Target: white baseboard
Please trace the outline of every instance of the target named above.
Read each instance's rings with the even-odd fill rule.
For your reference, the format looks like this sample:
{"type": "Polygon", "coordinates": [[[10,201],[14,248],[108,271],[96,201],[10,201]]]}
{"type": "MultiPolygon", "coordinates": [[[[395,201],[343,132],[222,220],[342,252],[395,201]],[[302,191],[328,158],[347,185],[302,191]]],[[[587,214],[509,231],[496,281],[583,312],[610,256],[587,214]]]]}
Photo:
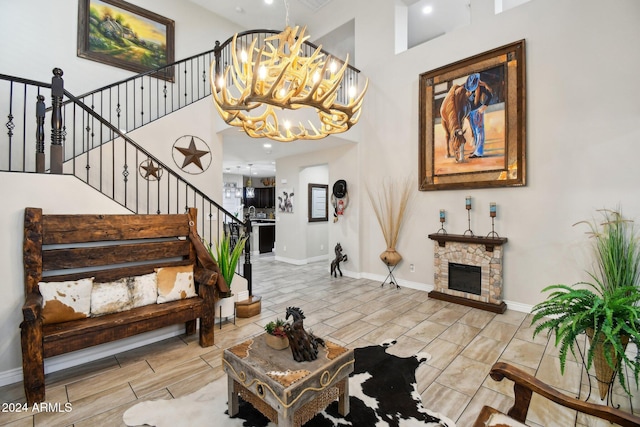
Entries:
{"type": "Polygon", "coordinates": [[[328,255],[322,255],[314,257],[303,259],[295,259],[283,257],[276,254],[274,258],[277,261],[283,262],[294,265],[305,265],[310,263],[317,262],[325,260],[328,260],[328,255]]]}
{"type": "MultiPolygon", "coordinates": [[[[396,279],[397,285],[401,288],[403,287],[429,292],[435,289],[433,285],[426,284],[418,282],[409,281],[404,279],[396,279]]],[[[365,278],[371,280],[379,281],[381,285],[388,275],[381,275],[369,273],[362,273],[360,278],[365,278]]],[[[385,284],[386,287],[394,286],[388,283],[388,281],[385,284]]]]}
{"type": "Polygon", "coordinates": [[[520,312],[527,313],[531,313],[533,306],[531,305],[515,302],[504,300],[505,304],[506,304],[508,309],[520,312]]]}

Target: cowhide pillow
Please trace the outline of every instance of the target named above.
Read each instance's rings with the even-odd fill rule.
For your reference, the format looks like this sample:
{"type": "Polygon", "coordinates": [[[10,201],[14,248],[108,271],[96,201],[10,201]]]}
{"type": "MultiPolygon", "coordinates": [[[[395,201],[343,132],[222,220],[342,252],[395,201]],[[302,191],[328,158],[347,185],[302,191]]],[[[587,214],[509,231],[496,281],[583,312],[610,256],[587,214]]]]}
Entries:
{"type": "Polygon", "coordinates": [[[132,305],[128,283],[128,277],[111,282],[101,283],[94,283],[91,295],[91,316],[97,316],[124,311],[130,309],[132,305]]]}
{"type": "Polygon", "coordinates": [[[178,266],[172,267],[156,268],[158,288],[158,294],[157,303],[161,303],[194,297],[196,296],[193,269],[192,265],[186,266],[178,266]]]}
{"type": "Polygon", "coordinates": [[[157,300],[158,294],[157,273],[153,272],[148,274],[129,278],[128,282],[130,293],[132,308],[153,304],[155,304],[157,300]]]}
{"type": "Polygon", "coordinates": [[[155,304],[158,296],[157,283],[157,275],[155,272],[144,275],[123,278],[112,282],[102,283],[94,283],[91,299],[91,315],[96,316],[123,311],[134,308],[152,304],[155,304]]]}
{"type": "Polygon", "coordinates": [[[38,286],[43,299],[43,305],[42,316],[44,324],[58,323],[85,318],[90,316],[91,302],[91,296],[93,284],[93,278],[86,278],[74,281],[52,282],[39,282],[38,286]]]}

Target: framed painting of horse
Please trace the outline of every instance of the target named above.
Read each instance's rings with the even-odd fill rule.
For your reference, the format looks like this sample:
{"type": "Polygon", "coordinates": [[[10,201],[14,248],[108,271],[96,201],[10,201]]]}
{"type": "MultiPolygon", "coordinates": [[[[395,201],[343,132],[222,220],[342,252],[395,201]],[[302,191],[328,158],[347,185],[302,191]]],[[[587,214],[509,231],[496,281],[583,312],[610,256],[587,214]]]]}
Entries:
{"type": "Polygon", "coordinates": [[[77,56],[139,73],[160,69],[150,75],[164,80],[173,81],[173,67],[167,65],[174,63],[174,44],[175,24],[172,20],[122,0],[79,0],[78,21],[78,43],[77,56]]]}
{"type": "Polygon", "coordinates": [[[522,186],[526,183],[525,147],[525,40],[515,42],[419,75],[419,189],[423,191],[514,186],[522,186]]]}

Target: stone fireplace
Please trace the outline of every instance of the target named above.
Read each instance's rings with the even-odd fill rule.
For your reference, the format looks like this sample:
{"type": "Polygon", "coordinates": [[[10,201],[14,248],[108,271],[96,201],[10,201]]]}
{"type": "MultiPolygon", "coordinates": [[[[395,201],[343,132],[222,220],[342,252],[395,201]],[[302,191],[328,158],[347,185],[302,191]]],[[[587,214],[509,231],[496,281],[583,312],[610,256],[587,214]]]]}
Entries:
{"type": "Polygon", "coordinates": [[[483,237],[443,234],[429,234],[430,239],[434,240],[434,273],[435,289],[429,293],[429,297],[474,307],[502,314],[506,309],[506,305],[503,301],[503,250],[502,245],[507,242],[506,238],[483,237]]]}

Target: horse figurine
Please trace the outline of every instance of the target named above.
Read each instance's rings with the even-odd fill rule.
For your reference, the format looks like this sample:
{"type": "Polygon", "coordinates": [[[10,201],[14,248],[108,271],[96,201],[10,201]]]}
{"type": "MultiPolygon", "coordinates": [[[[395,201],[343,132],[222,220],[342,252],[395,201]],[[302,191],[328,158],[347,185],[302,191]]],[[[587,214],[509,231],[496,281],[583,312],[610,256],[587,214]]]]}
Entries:
{"type": "Polygon", "coordinates": [[[337,278],[337,272],[339,272],[341,277],[343,276],[342,272],[340,268],[340,262],[347,262],[347,255],[342,253],[342,247],[340,243],[337,243],[335,247],[335,259],[331,263],[331,269],[330,274],[337,278]]]}
{"type": "Polygon", "coordinates": [[[303,323],[304,315],[302,310],[297,307],[288,307],[286,310],[286,321],[291,316],[293,320],[291,324],[285,324],[285,332],[288,338],[294,360],[298,362],[307,361],[311,361],[317,359],[318,349],[318,345],[325,346],[324,340],[315,336],[311,333],[304,330],[303,323]]]}

